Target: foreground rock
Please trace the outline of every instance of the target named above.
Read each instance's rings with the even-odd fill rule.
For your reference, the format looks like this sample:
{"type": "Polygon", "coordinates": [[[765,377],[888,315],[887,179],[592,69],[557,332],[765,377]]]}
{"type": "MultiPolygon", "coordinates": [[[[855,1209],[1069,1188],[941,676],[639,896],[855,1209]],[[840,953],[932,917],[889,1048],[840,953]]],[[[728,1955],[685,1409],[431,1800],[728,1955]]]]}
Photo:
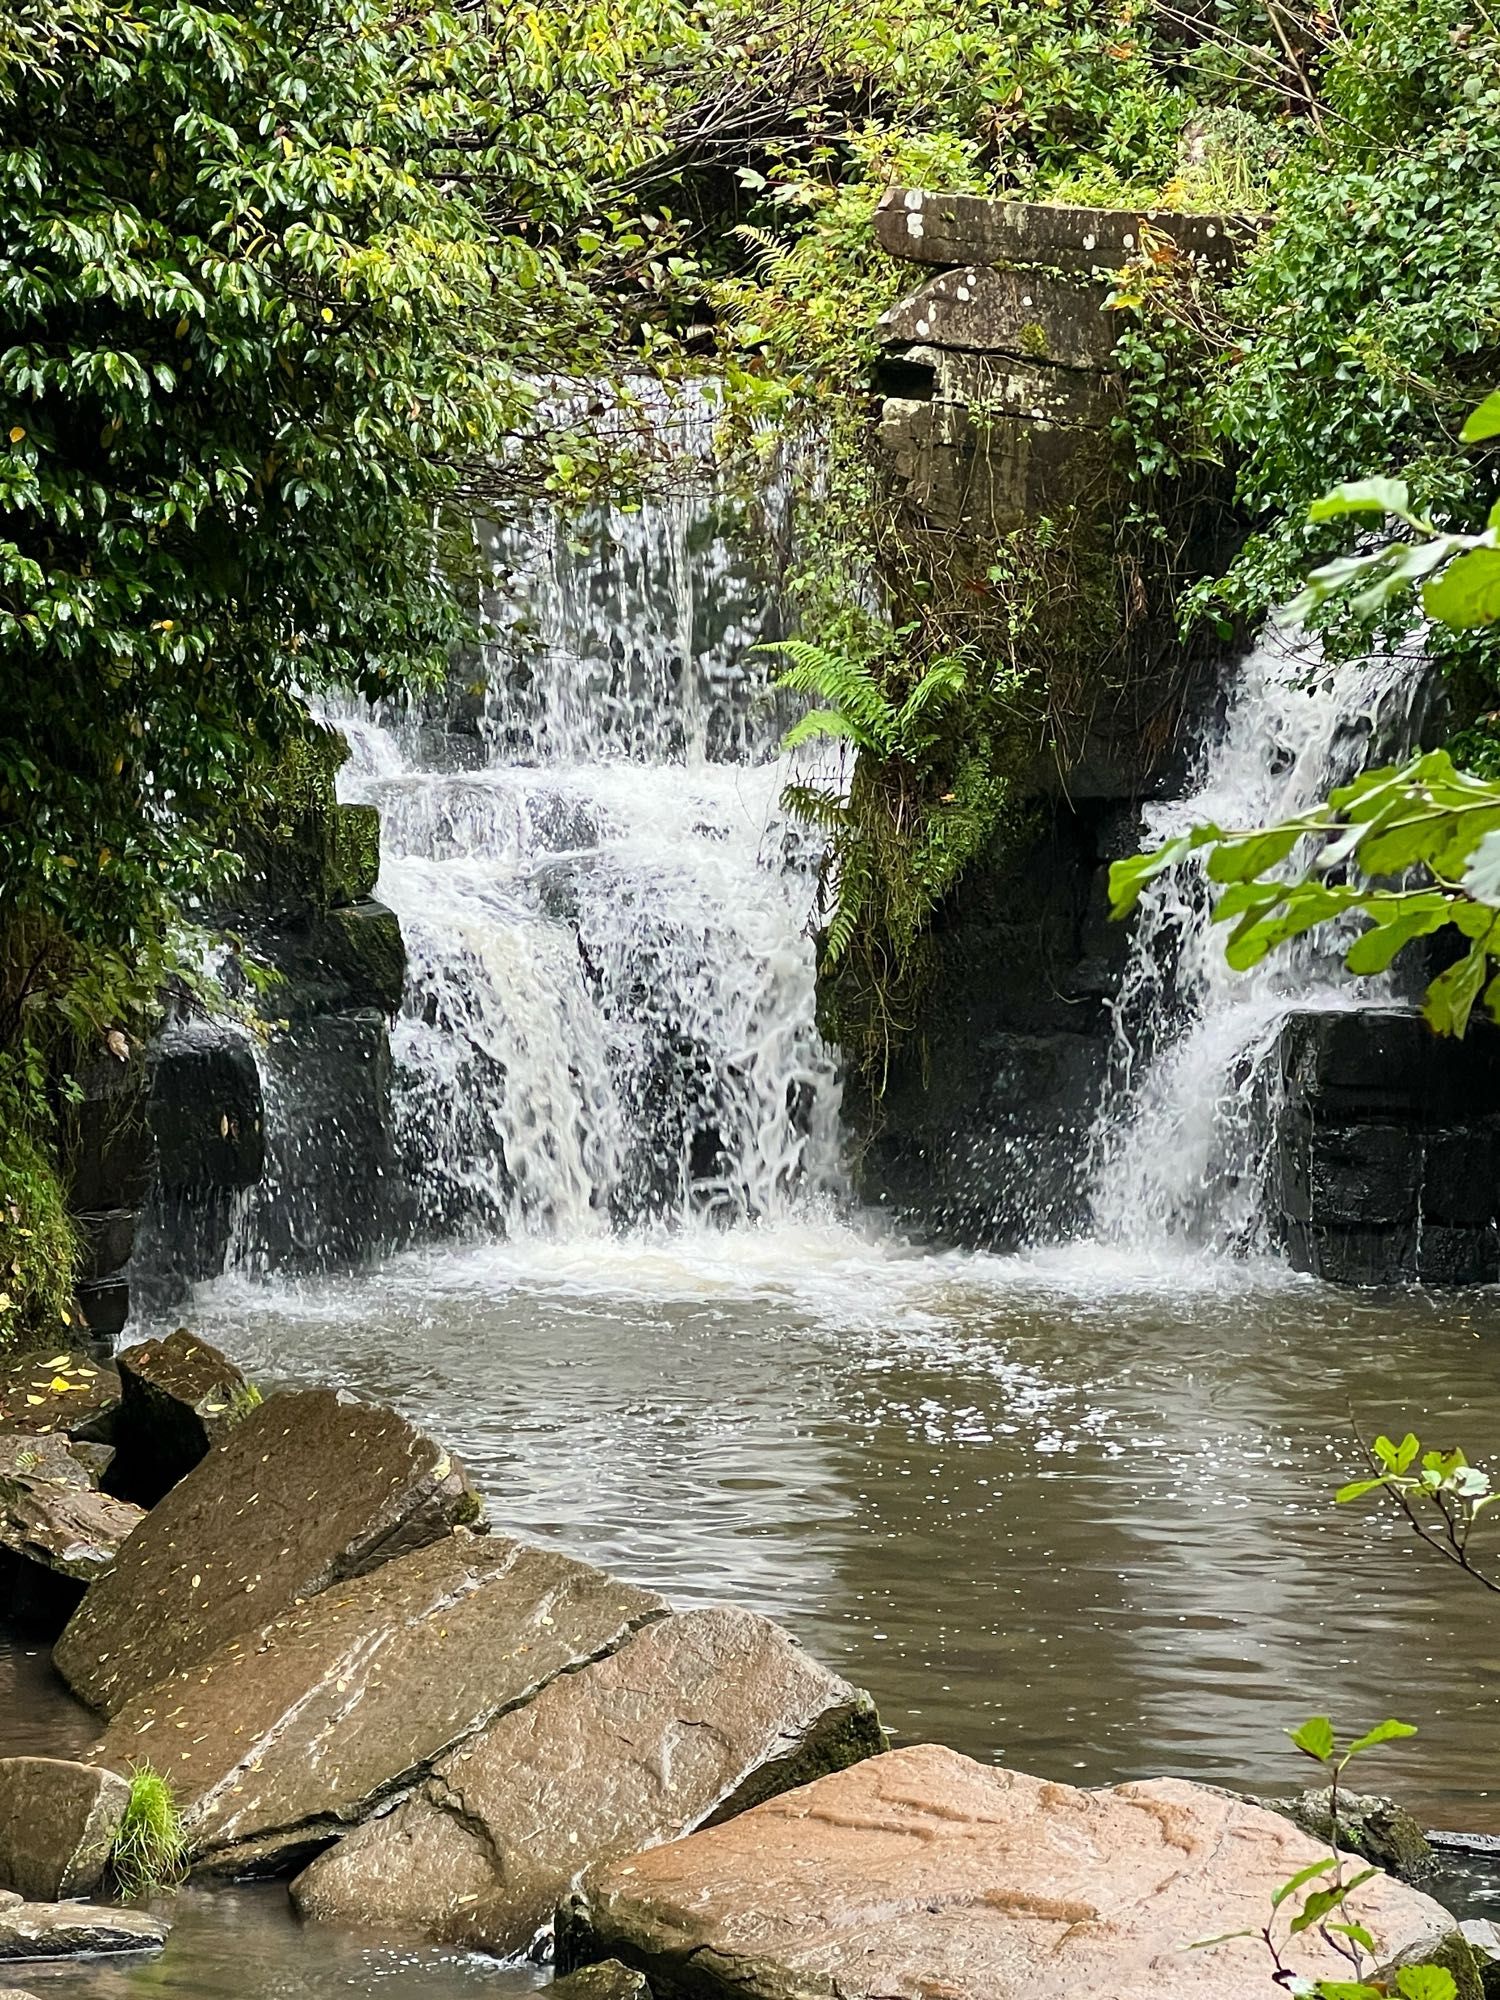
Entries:
{"type": "Polygon", "coordinates": [[[86,1348],[54,1349],[0,1360],[0,1432],[50,1433],[109,1442],[120,1397],[119,1375],[112,1365],[95,1360],[86,1348]]]}
{"type": "Polygon", "coordinates": [[[269,1872],[293,1866],[424,1775],[439,1757],[507,1709],[533,1699],[549,1682],[613,1651],[665,1608],[660,1598],[552,1551],[461,1532],[307,1602],[131,1701],[112,1723],[96,1755],[112,1768],[147,1759],[169,1778],[183,1813],[193,1859],[216,1872],[269,1872]]]}
{"type": "MultiPolygon", "coordinates": [[[[589,1870],[559,1935],[559,1962],[614,1957],[699,1999],[753,1993],[760,2000],[929,1994],[952,2000],[1276,2000],[1274,1966],[1257,1938],[1195,1951],[1193,1941],[1266,1923],[1274,1889],[1326,1850],[1274,1814],[1179,1780],[1156,1780],[1094,1793],[980,1765],[938,1746],[918,1746],[876,1757],[685,1840],[589,1870]]],[[[1428,1896],[1378,1875],[1354,1893],[1349,1907],[1376,1938],[1381,1962],[1427,1954],[1452,1940],[1453,1920],[1428,1896]]],[[[1304,1934],[1285,1953],[1290,1966],[1309,1977],[1348,1977],[1347,1962],[1304,1934]]]]}
{"type": "Polygon", "coordinates": [[[114,1490],[145,1507],[155,1506],[260,1399],[236,1365],[218,1350],[182,1327],[164,1338],[150,1340],[122,1350],[118,1357],[122,1396],[116,1435],[118,1454],[111,1480],[114,1490]]]}
{"type": "Polygon", "coordinates": [[[100,1886],[129,1797],[128,1781],[108,1770],[60,1759],[41,1757],[0,1758],[0,1886],[34,1903],[54,1902],[92,1894],[100,1886]]]}
{"type": "Polygon", "coordinates": [[[25,1561],[86,1584],[103,1575],[114,1563],[118,1550],[144,1517],[140,1509],[98,1491],[94,1468],[57,1433],[0,1433],[0,1547],[25,1561]]]}
{"type": "Polygon", "coordinates": [[[31,1902],[5,1897],[0,1898],[0,1962],[61,1959],[84,1955],[158,1951],[164,1943],[170,1926],[142,1912],[71,1902],[31,1902]]]}
{"type": "Polygon", "coordinates": [[[246,1417],[148,1516],[123,1550],[113,1570],[93,1586],[64,1630],[55,1651],[56,1666],[83,1700],[111,1715],[138,1693],[273,1619],[293,1604],[446,1535],[453,1521],[475,1518],[479,1506],[463,1474],[444,1449],[390,1410],[355,1403],[322,1389],[278,1394],[246,1417]]]}
{"type": "Polygon", "coordinates": [[[772,1622],[742,1610],[695,1611],[648,1627],[609,1659],[552,1684],[530,1705],[503,1715],[484,1733],[440,1761],[424,1784],[392,1814],[362,1827],[313,1864],[292,1888],[303,1916],[366,1924],[509,1954],[525,1949],[582,1866],[666,1841],[885,1747],[870,1699],[805,1656],[772,1622]]]}

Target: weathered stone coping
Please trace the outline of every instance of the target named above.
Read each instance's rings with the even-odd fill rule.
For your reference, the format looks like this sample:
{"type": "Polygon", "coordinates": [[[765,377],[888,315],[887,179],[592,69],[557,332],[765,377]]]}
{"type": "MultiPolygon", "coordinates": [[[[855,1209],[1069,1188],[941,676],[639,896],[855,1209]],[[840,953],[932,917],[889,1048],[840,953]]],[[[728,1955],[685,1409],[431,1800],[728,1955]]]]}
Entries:
{"type": "Polygon", "coordinates": [[[1034,264],[1074,273],[1118,268],[1140,249],[1142,225],[1172,241],[1211,273],[1226,274],[1236,266],[1258,227],[1251,218],[1190,214],[1160,208],[1113,210],[1022,202],[895,187],[882,200],[875,217],[876,238],[888,253],[906,261],[949,267],[971,264],[1034,264]]]}

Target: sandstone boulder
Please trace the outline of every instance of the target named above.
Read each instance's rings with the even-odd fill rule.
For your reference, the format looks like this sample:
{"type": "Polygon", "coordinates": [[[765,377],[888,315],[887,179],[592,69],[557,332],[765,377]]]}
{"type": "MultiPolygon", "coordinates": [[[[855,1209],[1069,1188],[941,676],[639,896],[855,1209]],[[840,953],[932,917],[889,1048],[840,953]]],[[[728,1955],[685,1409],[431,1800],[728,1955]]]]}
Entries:
{"type": "MultiPolygon", "coordinates": [[[[1266,1923],[1275,1889],[1326,1851],[1279,1816],[1211,1790],[1167,1778],[1090,1792],[979,1764],[930,1744],[886,1753],[680,1841],[589,1870],[559,1931],[560,1964],[614,1957],[702,2000],[754,1992],[758,2000],[858,2000],[924,1994],[960,2000],[1270,2000],[1282,1991],[1263,1943],[1254,1938],[1196,1950],[1197,1941],[1266,1923]]],[[[1445,1910],[1419,1892],[1379,1874],[1353,1893],[1349,1909],[1374,1935],[1383,1962],[1440,1948],[1455,1929],[1445,1910]]],[[[1287,1963],[1306,1977],[1348,1978],[1348,1965],[1310,1932],[1287,1947],[1287,1963]]]]}
{"type": "Polygon", "coordinates": [[[169,1779],[180,1804],[194,1862],[215,1872],[264,1873],[290,1867],[422,1777],[439,1757],[506,1710],[532,1700],[551,1681],[619,1648],[638,1626],[663,1614],[662,1599],[552,1551],[460,1532],[301,1604],[132,1700],[115,1718],[96,1754],[110,1767],[148,1758],[169,1779]]]}
{"type": "Polygon", "coordinates": [[[119,1374],[111,1364],[94,1359],[86,1347],[73,1347],[0,1359],[0,1432],[53,1433],[108,1442],[120,1397],[119,1374]]]}
{"type": "Polygon", "coordinates": [[[26,1756],[0,1759],[0,1886],[38,1904],[90,1895],[99,1888],[129,1796],[128,1781],[111,1771],[63,1759],[26,1756]]]}
{"type": "Polygon", "coordinates": [[[293,1885],[293,1898],[304,1916],[371,1925],[507,1954],[524,1951],[580,1868],[607,1856],[635,1852],[883,1749],[883,1738],[870,1700],[807,1657],[770,1621],[740,1609],[698,1610],[649,1626],[610,1658],[553,1684],[436,1764],[427,1780],[392,1814],[364,1825],[323,1856],[293,1885]]]}
{"type": "Polygon", "coordinates": [[[56,1666],[83,1700],[111,1714],[144,1689],[267,1623],[294,1603],[446,1535],[453,1521],[473,1519],[479,1507],[463,1473],[444,1449],[392,1411],[347,1400],[331,1390],[279,1393],[247,1416],[150,1512],[110,1573],[94,1585],[69,1622],[55,1650],[56,1666]]]}
{"type": "Polygon", "coordinates": [[[156,1951],[164,1944],[170,1926],[142,1912],[76,1902],[40,1903],[21,1901],[0,1905],[0,1962],[59,1959],[85,1955],[156,1951]]]}
{"type": "Polygon", "coordinates": [[[183,1327],[164,1338],[149,1340],[122,1350],[117,1358],[121,1384],[121,1401],[116,1434],[118,1453],[111,1480],[114,1490],[145,1507],[155,1506],[260,1399],[233,1361],[183,1327]]]}
{"type": "Polygon", "coordinates": [[[103,1575],[115,1561],[119,1548],[144,1517],[140,1509],[97,1491],[94,1469],[71,1449],[68,1440],[58,1433],[0,1433],[0,1546],[18,1558],[86,1584],[103,1575]]]}

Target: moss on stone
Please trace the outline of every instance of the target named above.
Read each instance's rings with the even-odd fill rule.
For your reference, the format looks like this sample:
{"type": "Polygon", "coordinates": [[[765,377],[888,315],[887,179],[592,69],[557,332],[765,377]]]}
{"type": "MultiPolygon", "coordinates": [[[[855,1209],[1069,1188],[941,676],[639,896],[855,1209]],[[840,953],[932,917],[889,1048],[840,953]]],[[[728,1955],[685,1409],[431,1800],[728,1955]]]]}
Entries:
{"type": "Polygon", "coordinates": [[[20,1348],[67,1332],[78,1256],[77,1232],[68,1211],[64,1186],[57,1164],[46,1149],[19,1126],[0,1123],[0,1350],[20,1348]]]}
{"type": "Polygon", "coordinates": [[[349,755],[346,742],[335,730],[321,729],[286,746],[269,776],[266,797],[248,813],[239,844],[247,865],[241,889],[241,899],[281,915],[320,915],[370,896],[379,872],[379,814],[373,806],[339,804],[336,795],[336,775],[349,755]]]}

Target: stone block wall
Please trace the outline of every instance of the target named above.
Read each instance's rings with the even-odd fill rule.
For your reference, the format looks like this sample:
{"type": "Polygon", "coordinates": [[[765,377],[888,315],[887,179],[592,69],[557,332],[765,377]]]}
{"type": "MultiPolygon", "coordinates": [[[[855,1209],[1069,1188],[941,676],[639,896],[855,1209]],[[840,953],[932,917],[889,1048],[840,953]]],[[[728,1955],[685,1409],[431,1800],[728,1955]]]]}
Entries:
{"type": "Polygon", "coordinates": [[[1500,1030],[1479,1018],[1462,1042],[1436,1037],[1415,1009],[1352,1010],[1293,1015],[1282,1032],[1280,1052],[1286,1095],[1277,1151],[1275,1189],[1289,1258],[1295,1268],[1346,1285],[1392,1286],[1417,1282],[1437,1288],[1500,1282],[1500,1030]]]}

